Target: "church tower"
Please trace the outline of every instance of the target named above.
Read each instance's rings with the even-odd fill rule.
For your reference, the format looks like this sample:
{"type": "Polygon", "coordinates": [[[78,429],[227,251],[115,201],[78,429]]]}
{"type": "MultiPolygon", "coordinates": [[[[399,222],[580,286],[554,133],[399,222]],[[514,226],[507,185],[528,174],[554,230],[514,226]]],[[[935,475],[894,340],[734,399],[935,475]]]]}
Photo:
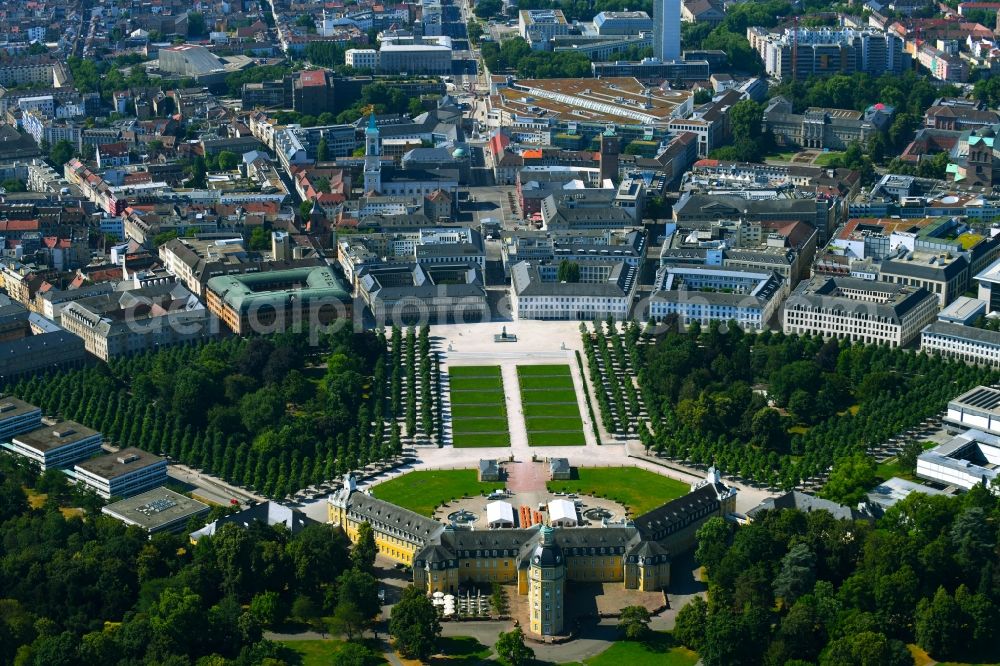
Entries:
{"type": "Polygon", "coordinates": [[[541,539],[531,555],[529,566],[529,581],[530,631],[536,635],[558,635],[563,632],[566,570],[564,557],[560,547],[556,544],[554,529],[548,526],[542,526],[540,530],[541,539]]]}
{"type": "Polygon", "coordinates": [[[363,179],[363,186],[365,195],[371,192],[381,192],[381,169],[379,132],[375,122],[374,112],[370,112],[368,125],[365,131],[365,155],[363,179]]]}

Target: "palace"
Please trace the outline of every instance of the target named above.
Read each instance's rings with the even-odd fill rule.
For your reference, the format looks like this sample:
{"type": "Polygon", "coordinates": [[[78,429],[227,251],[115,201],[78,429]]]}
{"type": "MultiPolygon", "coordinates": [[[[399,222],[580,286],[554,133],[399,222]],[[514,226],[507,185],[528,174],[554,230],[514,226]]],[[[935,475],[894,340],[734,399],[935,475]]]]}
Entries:
{"type": "Polygon", "coordinates": [[[656,591],[669,585],[671,558],[693,547],[696,531],[708,518],[734,512],[736,490],[721,483],[718,472],[712,467],[704,480],[692,485],[691,492],[626,522],[594,527],[555,527],[535,525],[529,528],[469,530],[443,524],[357,490],[354,477],[346,476],[343,488],[329,498],[329,521],[340,526],[352,541],[356,541],[360,523],[368,522],[372,527],[380,554],[413,567],[413,583],[430,594],[436,592],[455,593],[464,583],[489,584],[494,582],[516,584],[519,595],[529,595],[531,612],[530,632],[540,635],[555,635],[563,631],[563,602],[566,582],[621,582],[626,590],[656,591]]]}

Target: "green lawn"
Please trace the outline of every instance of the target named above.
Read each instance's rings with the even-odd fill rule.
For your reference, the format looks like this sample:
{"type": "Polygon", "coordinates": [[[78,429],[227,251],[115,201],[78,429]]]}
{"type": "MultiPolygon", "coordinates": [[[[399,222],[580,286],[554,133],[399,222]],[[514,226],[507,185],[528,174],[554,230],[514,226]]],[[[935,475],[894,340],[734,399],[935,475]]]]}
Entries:
{"type": "Polygon", "coordinates": [[[571,376],[567,375],[565,376],[534,376],[520,377],[519,380],[522,390],[539,389],[560,388],[560,389],[572,384],[571,376]]]}
{"type": "Polygon", "coordinates": [[[490,391],[455,391],[454,388],[451,392],[451,400],[452,404],[459,404],[496,405],[503,410],[504,402],[504,395],[502,390],[490,391]]]}
{"type": "Polygon", "coordinates": [[[536,417],[559,416],[579,416],[579,411],[577,403],[541,403],[535,402],[524,406],[524,413],[527,418],[536,417]]]}
{"type": "Polygon", "coordinates": [[[669,501],[689,493],[689,485],[685,483],[641,469],[632,467],[614,468],[603,468],[578,468],[579,478],[567,481],[548,481],[547,486],[551,492],[571,492],[606,497],[620,502],[628,507],[634,516],[640,515],[669,501]]]}
{"type": "Polygon", "coordinates": [[[503,482],[478,482],[476,470],[429,470],[411,472],[373,487],[372,494],[378,498],[427,516],[431,516],[435,508],[444,502],[464,496],[478,496],[504,487],[503,482]]]}
{"type": "Polygon", "coordinates": [[[557,417],[540,416],[536,417],[527,417],[526,424],[529,434],[536,431],[559,431],[582,430],[582,421],[579,416],[573,417],[557,417]]]}
{"type": "Polygon", "coordinates": [[[508,433],[508,420],[504,417],[478,417],[476,418],[465,418],[453,421],[453,432],[460,433],[508,433]]]}
{"type": "Polygon", "coordinates": [[[585,660],[586,666],[618,666],[624,664],[631,666],[693,666],[698,660],[698,654],[682,646],[676,645],[671,635],[665,632],[655,632],[651,638],[644,642],[617,641],[605,652],[585,660]]]}
{"type": "Polygon", "coordinates": [[[451,378],[460,377],[501,377],[501,371],[499,366],[449,366],[448,373],[451,378]]]}
{"type": "Polygon", "coordinates": [[[475,417],[493,417],[503,415],[505,410],[502,406],[495,405],[475,404],[453,404],[451,410],[452,418],[475,417]]]}
{"type": "Polygon", "coordinates": [[[454,433],[453,431],[452,443],[455,448],[477,448],[500,447],[510,447],[509,433],[484,433],[464,432],[454,433]]]}
{"type": "Polygon", "coordinates": [[[518,366],[518,373],[519,377],[562,375],[570,377],[570,369],[569,365],[558,364],[560,365],[526,365],[518,366]]]}
{"type": "Polygon", "coordinates": [[[844,157],[845,152],[835,151],[821,153],[813,162],[813,166],[828,166],[833,161],[844,157]]]}
{"type": "Polygon", "coordinates": [[[517,371],[530,446],[558,446],[585,445],[582,419],[580,415],[576,393],[568,364],[553,366],[518,366],[517,371]]]}
{"type": "Polygon", "coordinates": [[[476,447],[509,446],[509,434],[505,406],[505,396],[499,366],[461,366],[449,369],[451,388],[453,447],[476,447]]]}
{"type": "Polygon", "coordinates": [[[491,390],[502,391],[503,386],[501,377],[458,377],[451,380],[452,384],[451,389],[454,393],[456,391],[479,390],[491,390]]]}
{"type": "MultiPolygon", "coordinates": [[[[290,666],[328,666],[332,661],[334,656],[346,642],[344,640],[325,640],[276,641],[283,648],[283,660],[290,666]]],[[[370,666],[387,663],[381,655],[374,651],[366,663],[370,666]]]]}
{"type": "Polygon", "coordinates": [[[488,660],[491,654],[491,649],[472,637],[457,636],[459,637],[441,637],[438,641],[438,655],[431,658],[431,663],[437,666],[477,666],[484,663],[494,664],[488,660]]]}

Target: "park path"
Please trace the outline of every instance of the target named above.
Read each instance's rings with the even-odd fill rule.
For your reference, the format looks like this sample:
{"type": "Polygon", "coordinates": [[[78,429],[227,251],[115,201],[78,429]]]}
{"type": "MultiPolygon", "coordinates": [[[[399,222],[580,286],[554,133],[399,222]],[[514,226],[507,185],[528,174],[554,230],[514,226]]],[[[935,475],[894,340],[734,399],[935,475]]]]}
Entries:
{"type": "Polygon", "coordinates": [[[531,459],[531,452],[528,442],[528,436],[524,417],[516,365],[511,363],[502,363],[501,370],[505,397],[511,448],[511,453],[515,459],[523,461],[531,459]]]}

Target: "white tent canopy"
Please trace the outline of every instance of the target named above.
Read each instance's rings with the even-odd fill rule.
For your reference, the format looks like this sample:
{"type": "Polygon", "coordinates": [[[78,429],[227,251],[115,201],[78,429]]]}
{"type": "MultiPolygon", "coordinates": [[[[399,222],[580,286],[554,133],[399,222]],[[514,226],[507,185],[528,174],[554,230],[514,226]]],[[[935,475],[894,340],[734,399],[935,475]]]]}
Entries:
{"type": "Polygon", "coordinates": [[[569,527],[574,527],[578,524],[576,508],[573,502],[563,499],[556,499],[549,502],[548,506],[549,520],[550,526],[569,527]]]}
{"type": "Polygon", "coordinates": [[[510,503],[503,501],[495,501],[487,504],[487,522],[490,528],[499,527],[514,527],[514,517],[513,508],[510,503]]]}

